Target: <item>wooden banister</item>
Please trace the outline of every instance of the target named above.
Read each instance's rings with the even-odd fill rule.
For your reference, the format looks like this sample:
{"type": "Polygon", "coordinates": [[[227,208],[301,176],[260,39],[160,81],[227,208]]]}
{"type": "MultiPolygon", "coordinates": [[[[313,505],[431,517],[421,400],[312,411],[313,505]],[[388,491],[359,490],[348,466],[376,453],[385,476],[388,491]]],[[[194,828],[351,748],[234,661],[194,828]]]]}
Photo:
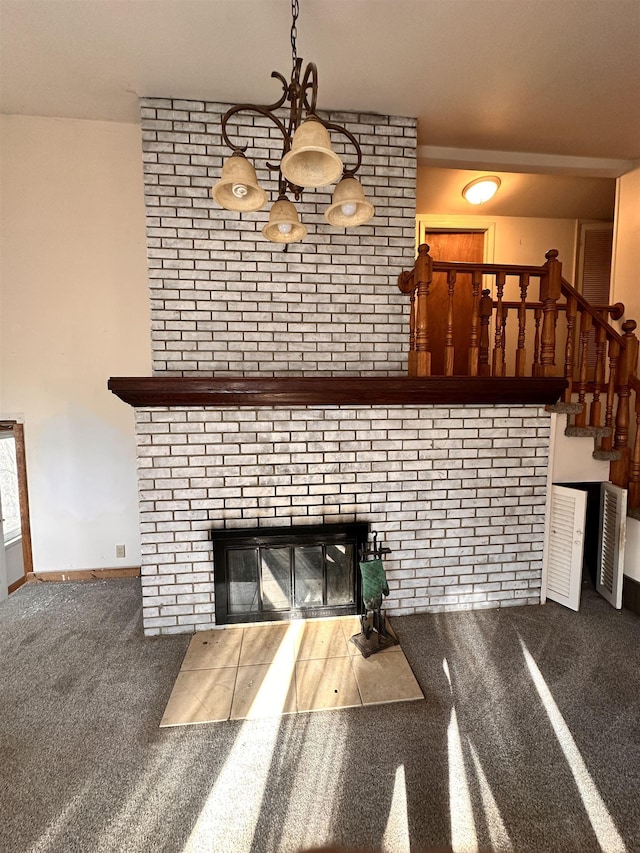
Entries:
{"type": "Polygon", "coordinates": [[[545,266],[517,265],[512,265],[488,263],[479,263],[459,262],[441,261],[433,260],[433,272],[447,272],[451,269],[455,269],[459,273],[472,273],[478,271],[484,275],[495,275],[498,273],[503,273],[507,276],[519,276],[526,273],[534,277],[540,277],[545,275],[545,266]]]}
{"type": "MultiPolygon", "coordinates": [[[[593,322],[597,326],[601,325],[606,327],[607,331],[607,336],[618,340],[618,343],[624,346],[622,338],[608,323],[602,316],[600,312],[602,309],[592,305],[571,285],[562,277],[561,284],[562,293],[566,296],[571,296],[575,298],[580,311],[590,314],[593,322]]],[[[617,313],[622,303],[617,303],[612,306],[607,306],[607,309],[617,313]]],[[[616,319],[623,315],[618,313],[616,319]]],[[[623,311],[625,306],[622,306],[623,311]]]]}

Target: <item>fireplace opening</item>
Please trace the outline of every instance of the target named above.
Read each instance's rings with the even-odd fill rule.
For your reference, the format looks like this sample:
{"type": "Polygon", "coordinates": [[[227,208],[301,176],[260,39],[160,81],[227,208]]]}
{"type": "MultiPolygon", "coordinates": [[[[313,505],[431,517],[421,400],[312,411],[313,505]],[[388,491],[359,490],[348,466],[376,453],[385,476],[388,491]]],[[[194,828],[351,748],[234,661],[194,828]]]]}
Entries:
{"type": "Polygon", "coordinates": [[[357,614],[361,612],[361,582],[357,556],[368,540],[369,526],[365,521],[352,523],[213,531],[216,624],[223,624],[283,620],[357,614]]]}

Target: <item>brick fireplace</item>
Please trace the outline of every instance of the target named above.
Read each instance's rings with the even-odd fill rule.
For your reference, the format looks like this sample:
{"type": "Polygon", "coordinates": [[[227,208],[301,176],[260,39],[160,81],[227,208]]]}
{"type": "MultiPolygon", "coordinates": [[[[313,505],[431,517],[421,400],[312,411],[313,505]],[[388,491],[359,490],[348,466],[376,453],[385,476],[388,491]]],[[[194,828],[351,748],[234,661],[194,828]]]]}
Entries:
{"type": "MultiPolygon", "coordinates": [[[[312,404],[308,405],[135,405],[143,560],[142,573],[144,626],[147,635],[208,629],[216,623],[211,530],[365,521],[383,537],[391,552],[385,562],[391,590],[386,609],[395,614],[539,602],[550,423],[542,405],[428,404],[312,404]]],[[[377,210],[373,221],[350,233],[329,228],[320,212],[330,202],[330,192],[309,191],[299,208],[309,230],[308,238],[285,251],[261,238],[266,211],[241,215],[219,209],[208,195],[227,153],[220,143],[220,121],[226,105],[148,98],[141,102],[154,377],[280,376],[285,375],[402,377],[406,372],[407,321],[405,299],[395,284],[398,273],[413,262],[415,234],[415,120],[383,116],[331,114],[358,136],[363,149],[362,184],[377,210]]],[[[254,117],[246,126],[246,135],[276,161],[278,142],[265,119],[254,117]]]]}

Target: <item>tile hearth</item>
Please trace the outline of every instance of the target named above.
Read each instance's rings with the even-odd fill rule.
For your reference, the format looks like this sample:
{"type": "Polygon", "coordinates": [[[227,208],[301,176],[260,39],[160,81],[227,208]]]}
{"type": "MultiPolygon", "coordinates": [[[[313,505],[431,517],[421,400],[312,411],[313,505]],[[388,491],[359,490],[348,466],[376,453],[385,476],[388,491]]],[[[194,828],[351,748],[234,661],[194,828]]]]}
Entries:
{"type": "Polygon", "coordinates": [[[399,645],[392,647],[365,659],[348,639],[360,630],[357,616],[342,618],[287,622],[217,629],[196,633],[190,643],[161,722],[162,727],[278,716],[285,714],[423,699],[423,694],[399,645]]]}

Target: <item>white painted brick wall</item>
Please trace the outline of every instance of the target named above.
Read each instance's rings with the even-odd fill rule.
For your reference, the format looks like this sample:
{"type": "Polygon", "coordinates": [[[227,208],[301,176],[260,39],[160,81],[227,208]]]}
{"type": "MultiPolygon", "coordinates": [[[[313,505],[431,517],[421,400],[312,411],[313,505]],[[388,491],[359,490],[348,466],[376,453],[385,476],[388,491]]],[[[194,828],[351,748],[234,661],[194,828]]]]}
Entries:
{"type": "MultiPolygon", "coordinates": [[[[407,301],[395,285],[398,273],[413,263],[415,232],[416,128],[415,119],[358,114],[320,113],[357,134],[364,158],[358,176],[377,213],[369,223],[356,229],[335,229],[327,224],[322,213],[331,201],[332,187],[306,191],[297,206],[310,232],[304,241],[287,249],[264,240],[260,231],[268,219],[268,210],[242,214],[222,210],[211,198],[210,189],[219,178],[228,150],[221,140],[221,118],[229,105],[162,99],[142,99],[141,111],[154,372],[175,375],[197,375],[205,371],[274,375],[294,372],[404,374],[408,344],[407,301]]],[[[247,154],[257,168],[259,180],[275,202],[278,190],[264,163],[280,160],[281,144],[270,122],[261,116],[241,117],[243,140],[252,142],[247,154]]],[[[336,136],[333,146],[349,165],[350,155],[336,136]]]]}
{"type": "Polygon", "coordinates": [[[183,632],[215,625],[211,529],[362,520],[370,522],[392,550],[385,562],[391,590],[386,606],[391,615],[538,603],[540,591],[550,421],[542,408],[529,406],[499,407],[456,406],[452,407],[342,407],[207,410],[203,408],[137,409],[137,422],[143,553],[144,624],[147,634],[183,632]]]}
{"type": "MultiPolygon", "coordinates": [[[[455,407],[343,407],[206,410],[202,408],[140,409],[136,410],[143,562],[142,573],[144,624],[146,634],[188,632],[213,626],[215,617],[211,528],[368,520],[393,550],[386,562],[391,591],[387,609],[396,614],[534,603],[539,601],[549,429],[547,415],[536,407],[455,407]]],[[[414,119],[350,114],[330,114],[359,137],[364,155],[359,177],[377,212],[371,223],[349,232],[328,227],[322,215],[332,190],[308,191],[298,206],[310,234],[286,253],[260,236],[269,211],[241,214],[221,210],[209,196],[228,153],[221,140],[221,117],[228,106],[194,101],[143,99],[141,107],[154,374],[169,375],[272,375],[297,373],[405,375],[408,340],[408,300],[396,287],[397,274],[413,263],[415,234],[416,130],[414,119]]],[[[242,127],[244,136],[262,149],[254,160],[260,182],[274,193],[264,162],[279,159],[279,142],[265,119],[248,117],[242,127]]]]}

